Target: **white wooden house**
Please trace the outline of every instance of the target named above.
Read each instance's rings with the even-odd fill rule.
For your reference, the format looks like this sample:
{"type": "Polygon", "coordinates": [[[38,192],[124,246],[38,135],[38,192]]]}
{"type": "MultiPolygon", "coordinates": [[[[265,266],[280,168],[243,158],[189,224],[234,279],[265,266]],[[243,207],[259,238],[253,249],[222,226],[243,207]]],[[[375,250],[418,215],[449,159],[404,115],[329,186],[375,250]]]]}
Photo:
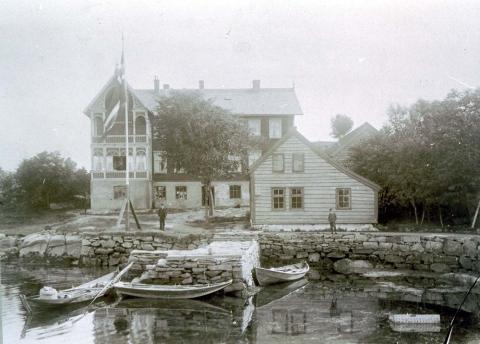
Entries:
{"type": "Polygon", "coordinates": [[[259,228],[277,227],[282,226],[299,228],[328,227],[328,215],[330,207],[337,213],[337,226],[346,225],[361,225],[377,223],[378,205],[378,198],[377,194],[380,187],[374,183],[335,162],[325,154],[320,151],[293,127],[283,138],[278,141],[258,160],[250,167],[250,186],[251,222],[254,227],[259,228]]]}

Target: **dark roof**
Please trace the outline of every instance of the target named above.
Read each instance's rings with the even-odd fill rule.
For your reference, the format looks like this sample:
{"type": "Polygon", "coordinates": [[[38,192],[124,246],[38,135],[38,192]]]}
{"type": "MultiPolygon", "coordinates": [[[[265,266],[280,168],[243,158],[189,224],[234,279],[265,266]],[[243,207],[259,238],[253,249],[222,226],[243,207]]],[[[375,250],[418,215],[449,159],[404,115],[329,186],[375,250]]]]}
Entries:
{"type": "Polygon", "coordinates": [[[234,114],[239,115],[302,115],[303,113],[293,88],[267,88],[253,89],[170,89],[166,90],[162,89],[157,93],[153,90],[144,90],[138,89],[133,91],[140,101],[145,106],[151,111],[155,111],[159,97],[167,95],[170,91],[183,92],[196,92],[202,95],[204,99],[211,100],[216,105],[230,111],[234,114]]]}
{"type": "Polygon", "coordinates": [[[352,178],[369,187],[370,187],[376,191],[378,191],[382,188],[380,186],[364,177],[363,177],[343,166],[333,160],[326,154],[317,148],[294,128],[292,128],[286,135],[279,140],[264,154],[250,167],[249,174],[252,174],[268,157],[274,153],[274,151],[290,138],[290,137],[295,136],[321,158],[341,172],[344,173],[352,178]]]}

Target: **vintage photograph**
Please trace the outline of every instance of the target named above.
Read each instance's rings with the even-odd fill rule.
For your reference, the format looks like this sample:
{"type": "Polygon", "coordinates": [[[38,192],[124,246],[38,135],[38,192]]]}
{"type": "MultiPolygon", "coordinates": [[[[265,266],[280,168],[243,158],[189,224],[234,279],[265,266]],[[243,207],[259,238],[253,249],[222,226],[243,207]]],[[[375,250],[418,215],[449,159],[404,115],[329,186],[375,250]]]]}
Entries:
{"type": "Polygon", "coordinates": [[[257,0],[4,0],[0,6],[0,344],[103,344],[206,343],[277,344],[283,343],[370,344],[480,344],[480,0],[319,0],[315,1],[257,0]]]}

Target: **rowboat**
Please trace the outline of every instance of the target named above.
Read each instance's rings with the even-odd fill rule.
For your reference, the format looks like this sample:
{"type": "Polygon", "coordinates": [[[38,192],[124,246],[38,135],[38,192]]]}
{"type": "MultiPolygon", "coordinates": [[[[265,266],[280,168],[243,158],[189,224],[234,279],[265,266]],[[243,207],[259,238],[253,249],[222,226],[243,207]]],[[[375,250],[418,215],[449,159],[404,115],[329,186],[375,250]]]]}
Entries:
{"type": "Polygon", "coordinates": [[[27,301],[35,304],[48,305],[64,305],[85,302],[104,295],[108,290],[104,288],[110,280],[111,281],[114,277],[116,272],[111,272],[94,280],[75,287],[58,291],[51,287],[43,287],[40,291],[39,295],[27,298],[27,301]]]}
{"type": "Polygon", "coordinates": [[[57,291],[56,289],[46,286],[41,289],[38,295],[30,297],[21,296],[21,300],[27,310],[29,310],[31,304],[45,306],[62,306],[82,303],[94,300],[105,295],[120,278],[126,273],[133,263],[129,263],[122,271],[109,273],[89,282],[67,289],[57,291]]]}
{"type": "Polygon", "coordinates": [[[309,265],[305,262],[274,268],[270,268],[268,269],[259,267],[255,268],[257,280],[261,286],[265,286],[265,285],[284,282],[297,280],[303,278],[309,270],[309,265]]]}
{"type": "Polygon", "coordinates": [[[203,284],[191,285],[160,285],[140,283],[130,282],[119,282],[114,285],[116,292],[120,295],[132,296],[141,298],[164,299],[186,299],[195,298],[207,295],[223,289],[233,282],[231,279],[227,281],[208,285],[203,284]]]}

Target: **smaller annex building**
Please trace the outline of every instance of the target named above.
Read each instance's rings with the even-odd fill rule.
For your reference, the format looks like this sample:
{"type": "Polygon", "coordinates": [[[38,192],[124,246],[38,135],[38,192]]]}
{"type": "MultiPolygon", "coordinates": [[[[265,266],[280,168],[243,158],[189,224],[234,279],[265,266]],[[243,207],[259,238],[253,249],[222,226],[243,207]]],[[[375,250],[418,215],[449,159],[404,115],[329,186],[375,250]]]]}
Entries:
{"type": "Polygon", "coordinates": [[[253,228],[267,228],[271,225],[279,225],[298,228],[307,227],[317,227],[324,228],[328,226],[328,214],[331,207],[337,213],[337,225],[361,225],[377,223],[378,213],[378,192],[380,187],[376,184],[342,166],[320,151],[293,127],[286,135],[277,142],[258,160],[250,168],[250,192],[251,220],[253,228]]]}

